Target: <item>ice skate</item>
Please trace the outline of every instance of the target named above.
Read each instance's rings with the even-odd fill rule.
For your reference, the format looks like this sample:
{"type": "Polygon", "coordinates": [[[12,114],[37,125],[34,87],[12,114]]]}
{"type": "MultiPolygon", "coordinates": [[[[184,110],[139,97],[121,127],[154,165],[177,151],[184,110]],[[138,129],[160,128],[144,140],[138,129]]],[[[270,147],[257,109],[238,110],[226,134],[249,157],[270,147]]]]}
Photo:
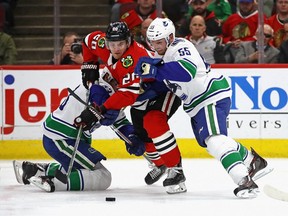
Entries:
{"type": "Polygon", "coordinates": [[[46,176],[42,176],[36,177],[37,176],[33,176],[29,179],[28,179],[30,183],[43,190],[47,192],[54,192],[55,190],[55,186],[53,181],[53,177],[46,176]]]}
{"type": "Polygon", "coordinates": [[[273,169],[267,166],[267,161],[259,155],[257,154],[253,148],[251,148],[251,153],[252,151],[253,158],[248,168],[249,174],[253,181],[255,181],[260,178],[264,176],[274,170],[273,169]]]}
{"type": "Polygon", "coordinates": [[[165,173],[167,169],[168,168],[164,165],[163,165],[159,167],[158,168],[155,164],[151,165],[152,170],[146,175],[145,180],[145,181],[147,185],[151,185],[158,181],[165,173]]]}
{"type": "Polygon", "coordinates": [[[259,191],[258,187],[254,181],[249,177],[251,176],[247,176],[242,179],[243,180],[239,183],[239,187],[234,190],[235,197],[236,196],[240,198],[247,199],[256,198],[259,191]]]}
{"type": "Polygon", "coordinates": [[[21,184],[29,184],[31,183],[27,180],[30,178],[35,175],[36,175],[37,171],[39,171],[43,174],[45,171],[48,164],[40,163],[34,163],[26,161],[21,162],[19,161],[14,160],[13,162],[13,166],[17,182],[21,184]]]}
{"type": "Polygon", "coordinates": [[[166,189],[166,192],[169,194],[173,194],[186,192],[187,190],[185,183],[186,179],[185,175],[184,177],[183,169],[180,162],[177,166],[170,168],[168,168],[168,175],[166,179],[164,180],[163,185],[166,189]]]}

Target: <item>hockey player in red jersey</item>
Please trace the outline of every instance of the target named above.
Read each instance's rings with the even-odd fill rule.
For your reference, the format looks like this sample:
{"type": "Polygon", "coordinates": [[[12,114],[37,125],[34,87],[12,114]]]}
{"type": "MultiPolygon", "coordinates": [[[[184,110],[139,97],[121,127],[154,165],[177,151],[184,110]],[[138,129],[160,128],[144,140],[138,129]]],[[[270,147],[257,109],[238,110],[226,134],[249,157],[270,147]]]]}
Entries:
{"type": "MultiPolygon", "coordinates": [[[[181,170],[181,178],[176,181],[172,178],[166,179],[163,183],[166,188],[168,193],[186,192],[185,177],[182,170],[180,152],[175,138],[168,125],[168,119],[174,114],[181,103],[181,100],[169,91],[164,84],[159,83],[158,92],[151,91],[150,94],[141,95],[140,78],[134,74],[135,67],[139,58],[143,56],[149,56],[153,55],[141,45],[134,41],[125,22],[114,22],[109,25],[106,33],[98,31],[90,33],[84,38],[83,51],[84,63],[83,68],[91,66],[88,66],[99,59],[105,64],[104,73],[104,79],[115,84],[115,93],[108,98],[103,105],[96,107],[103,114],[109,110],[119,110],[131,105],[131,118],[137,134],[145,143],[146,151],[147,155],[156,166],[149,172],[145,178],[146,184],[154,184],[165,172],[167,167],[174,167],[181,170]]],[[[83,74],[85,86],[85,77],[89,78],[89,74],[83,74]]],[[[150,85],[142,86],[149,89],[150,85]]]]}

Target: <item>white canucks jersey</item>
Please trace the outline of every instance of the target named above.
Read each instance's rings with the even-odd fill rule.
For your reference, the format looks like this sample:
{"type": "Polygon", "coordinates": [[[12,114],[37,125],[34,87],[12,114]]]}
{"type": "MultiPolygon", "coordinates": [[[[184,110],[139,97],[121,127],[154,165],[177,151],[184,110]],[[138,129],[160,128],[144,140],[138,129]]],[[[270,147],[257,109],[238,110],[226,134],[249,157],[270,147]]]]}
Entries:
{"type": "MultiPolygon", "coordinates": [[[[78,130],[74,125],[74,119],[81,114],[85,107],[86,106],[77,101],[72,95],[68,95],[58,108],[50,114],[43,124],[43,134],[48,137],[55,140],[64,139],[76,139],[78,130]]],[[[76,94],[85,101],[87,91],[83,85],[79,85],[75,90],[76,94]]],[[[91,138],[89,131],[84,131],[81,138],[89,141],[91,138]]]]}
{"type": "Polygon", "coordinates": [[[164,56],[162,56],[165,63],[163,66],[159,66],[156,78],[158,80],[163,80],[169,89],[184,101],[183,107],[190,117],[192,117],[204,106],[224,98],[232,96],[231,95],[230,87],[225,77],[212,71],[209,64],[205,61],[191,42],[183,38],[177,38],[168,48],[164,56]]]}
{"type": "MultiPolygon", "coordinates": [[[[85,105],[81,103],[71,95],[68,95],[58,108],[49,115],[43,124],[43,134],[51,139],[57,140],[64,139],[76,139],[78,130],[74,125],[74,119],[81,114],[81,112],[85,109],[85,105]]],[[[104,69],[100,74],[99,85],[103,86],[110,95],[114,94],[115,91],[111,85],[103,79],[103,78],[106,73],[104,69]]],[[[87,95],[86,97],[87,89],[82,85],[77,86],[73,93],[77,94],[83,101],[86,101],[87,95]]],[[[97,128],[101,126],[98,122],[90,131],[83,131],[81,139],[85,140],[89,143],[91,143],[91,133],[97,128]]],[[[116,121],[117,129],[118,129],[125,124],[126,117],[124,111],[121,111],[116,121]]]]}

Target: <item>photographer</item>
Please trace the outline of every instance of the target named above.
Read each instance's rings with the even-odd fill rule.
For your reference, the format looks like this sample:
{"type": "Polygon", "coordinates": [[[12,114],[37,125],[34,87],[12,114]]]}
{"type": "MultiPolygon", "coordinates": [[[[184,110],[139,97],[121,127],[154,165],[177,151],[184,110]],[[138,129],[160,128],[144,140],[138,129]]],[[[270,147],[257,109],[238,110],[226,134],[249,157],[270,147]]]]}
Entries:
{"type": "Polygon", "coordinates": [[[80,36],[75,32],[67,32],[63,37],[63,43],[61,51],[58,55],[55,55],[53,59],[50,60],[48,64],[61,65],[77,64],[81,65],[83,63],[82,48],[82,42],[80,36]]]}

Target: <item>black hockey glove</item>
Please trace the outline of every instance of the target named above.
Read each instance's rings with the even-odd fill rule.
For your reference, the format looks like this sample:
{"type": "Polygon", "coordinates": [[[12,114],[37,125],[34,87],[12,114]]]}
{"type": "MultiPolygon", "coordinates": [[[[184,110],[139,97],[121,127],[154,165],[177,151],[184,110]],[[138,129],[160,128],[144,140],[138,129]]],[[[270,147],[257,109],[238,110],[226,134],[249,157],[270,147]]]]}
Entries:
{"type": "Polygon", "coordinates": [[[95,114],[95,110],[94,112],[93,107],[89,106],[91,107],[88,107],[83,111],[82,112],[79,116],[74,119],[74,123],[76,127],[80,127],[82,124],[84,131],[91,130],[95,125],[98,121],[98,119],[96,115],[95,114]]]}
{"type": "Polygon", "coordinates": [[[143,155],[145,151],[145,145],[143,141],[136,135],[134,134],[130,134],[128,137],[128,138],[131,142],[131,144],[125,142],[127,152],[130,154],[135,154],[133,155],[139,156],[143,155]]]}
{"type": "Polygon", "coordinates": [[[95,64],[87,62],[85,63],[83,63],[82,67],[81,65],[82,78],[82,82],[86,89],[88,89],[89,83],[95,84],[94,83],[99,80],[99,62],[96,62],[95,64]]]}

